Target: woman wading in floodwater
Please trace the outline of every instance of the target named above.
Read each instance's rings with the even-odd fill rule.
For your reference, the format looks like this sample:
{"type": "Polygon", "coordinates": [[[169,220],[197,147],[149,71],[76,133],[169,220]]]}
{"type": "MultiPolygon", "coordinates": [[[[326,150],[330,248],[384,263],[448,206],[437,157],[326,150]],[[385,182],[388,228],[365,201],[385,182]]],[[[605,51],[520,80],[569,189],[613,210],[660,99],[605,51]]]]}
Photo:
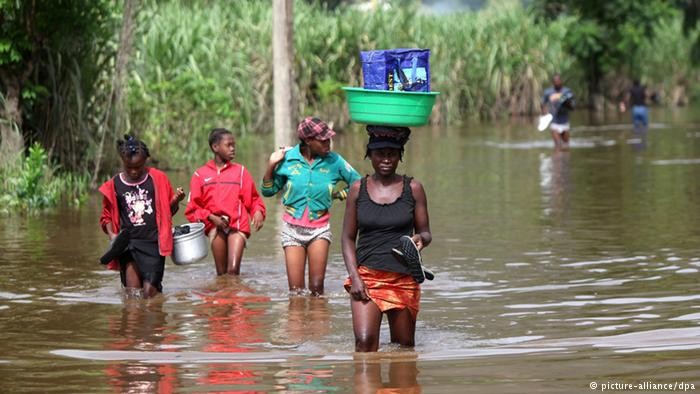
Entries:
{"type": "Polygon", "coordinates": [[[426,196],[422,184],[410,177],[395,173],[411,130],[405,127],[367,126],[369,137],[366,153],[372,164],[374,173],[351,185],[348,196],[342,235],[342,250],[349,277],[345,282],[345,287],[351,296],[351,304],[356,352],[378,351],[380,328],[383,314],[387,315],[390,328],[391,342],[410,347],[414,346],[415,330],[420,298],[420,286],[414,279],[408,267],[392,255],[392,248],[397,247],[402,236],[410,236],[419,250],[429,245],[432,239],[429,224],[426,196]]]}

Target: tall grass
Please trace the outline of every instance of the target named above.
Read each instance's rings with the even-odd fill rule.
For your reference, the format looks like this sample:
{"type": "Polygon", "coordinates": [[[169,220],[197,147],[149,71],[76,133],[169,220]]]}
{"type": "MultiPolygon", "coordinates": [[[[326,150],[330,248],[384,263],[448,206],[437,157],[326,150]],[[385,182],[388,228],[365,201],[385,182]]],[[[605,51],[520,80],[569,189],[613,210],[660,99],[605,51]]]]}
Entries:
{"type": "MultiPolygon", "coordinates": [[[[361,86],[360,50],[402,47],[431,48],[431,89],[441,92],[431,122],[453,124],[467,119],[538,113],[541,92],[556,72],[562,73],[566,84],[574,89],[581,103],[587,101],[582,69],[565,51],[562,44],[566,31],[577,20],[564,18],[548,23],[535,23],[535,18],[516,1],[494,2],[484,10],[443,15],[425,15],[418,6],[403,5],[368,13],[350,8],[339,8],[331,11],[297,0],[294,5],[295,81],[293,88],[299,102],[300,115],[317,114],[341,126],[348,122],[341,86],[361,86]]],[[[130,80],[130,116],[132,125],[164,159],[164,166],[183,167],[181,161],[201,160],[207,154],[206,137],[210,128],[217,126],[229,127],[241,135],[269,131],[272,126],[271,2],[247,0],[232,2],[217,0],[198,2],[172,0],[150,2],[142,12],[136,57],[130,80]]],[[[659,64],[662,58],[685,59],[689,46],[676,29],[681,18],[678,14],[675,20],[659,26],[662,51],[653,54],[654,46],[649,47],[649,56],[657,60],[645,64],[640,70],[652,83],[678,85],[698,83],[684,59],[684,65],[659,64]]]]}
{"type": "MultiPolygon", "coordinates": [[[[434,122],[456,123],[467,117],[530,113],[536,110],[542,86],[555,71],[571,72],[571,59],[565,56],[560,45],[568,20],[540,26],[516,3],[480,11],[438,16],[422,14],[417,7],[402,7],[369,13],[351,9],[326,10],[297,0],[295,4],[294,36],[295,48],[295,92],[298,98],[300,115],[318,114],[341,125],[348,122],[341,86],[361,86],[359,51],[395,47],[420,47],[432,49],[431,68],[433,90],[442,91],[434,116],[434,122]]],[[[269,131],[272,126],[272,97],[271,10],[269,2],[253,1],[212,1],[204,3],[183,1],[151,2],[140,14],[142,19],[130,83],[129,105],[131,125],[163,157],[186,161],[199,159],[207,153],[206,135],[213,126],[230,127],[240,134],[269,131]]],[[[164,166],[183,167],[174,160],[164,159],[164,166]]]]}
{"type": "MultiPolygon", "coordinates": [[[[187,2],[152,2],[140,15],[143,21],[139,25],[143,28],[136,42],[137,52],[131,77],[129,102],[131,123],[137,133],[141,132],[154,151],[160,152],[160,156],[191,160],[208,151],[207,136],[212,127],[228,127],[241,134],[269,127],[271,79],[271,11],[266,2],[222,2],[208,2],[205,7],[187,2]]],[[[167,166],[182,166],[171,160],[163,160],[167,166]]]]}

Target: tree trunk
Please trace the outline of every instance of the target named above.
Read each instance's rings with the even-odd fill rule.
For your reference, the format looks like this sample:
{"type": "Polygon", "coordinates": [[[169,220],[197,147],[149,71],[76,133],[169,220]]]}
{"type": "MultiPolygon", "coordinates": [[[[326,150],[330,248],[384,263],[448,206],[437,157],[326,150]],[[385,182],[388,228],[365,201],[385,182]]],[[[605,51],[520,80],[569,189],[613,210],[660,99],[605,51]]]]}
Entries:
{"type": "Polygon", "coordinates": [[[293,144],[295,140],[295,131],[296,103],[292,94],[294,80],[292,67],[294,55],[293,40],[293,0],[273,0],[273,78],[274,100],[274,133],[276,146],[288,146],[293,144]]]}
{"type": "Polygon", "coordinates": [[[124,102],[128,63],[133,45],[136,17],[140,0],[125,0],[124,4],[123,17],[120,33],[120,38],[112,84],[109,98],[101,126],[100,135],[100,140],[97,147],[92,175],[91,186],[96,187],[105,155],[104,150],[106,141],[108,147],[113,147],[119,133],[127,133],[127,113],[124,102]]]}
{"type": "Polygon", "coordinates": [[[0,166],[6,168],[17,164],[21,158],[21,155],[24,150],[24,140],[21,132],[22,128],[22,116],[20,106],[21,83],[18,78],[9,77],[3,73],[2,80],[6,88],[3,106],[0,115],[0,166]]]}

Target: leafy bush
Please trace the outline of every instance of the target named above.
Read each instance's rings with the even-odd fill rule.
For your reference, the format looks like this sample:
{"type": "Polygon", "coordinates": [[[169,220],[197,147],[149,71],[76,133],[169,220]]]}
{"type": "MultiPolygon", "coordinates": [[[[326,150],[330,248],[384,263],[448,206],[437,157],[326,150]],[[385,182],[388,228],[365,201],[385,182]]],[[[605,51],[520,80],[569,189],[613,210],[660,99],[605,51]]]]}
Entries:
{"type": "Polygon", "coordinates": [[[40,144],[35,142],[28,150],[28,154],[18,169],[5,168],[0,175],[0,182],[3,186],[3,190],[0,196],[0,212],[7,213],[13,211],[27,211],[38,210],[55,206],[59,203],[62,197],[72,204],[77,205],[81,204],[86,198],[88,190],[88,176],[75,174],[57,175],[58,167],[50,167],[47,152],[40,144]]]}

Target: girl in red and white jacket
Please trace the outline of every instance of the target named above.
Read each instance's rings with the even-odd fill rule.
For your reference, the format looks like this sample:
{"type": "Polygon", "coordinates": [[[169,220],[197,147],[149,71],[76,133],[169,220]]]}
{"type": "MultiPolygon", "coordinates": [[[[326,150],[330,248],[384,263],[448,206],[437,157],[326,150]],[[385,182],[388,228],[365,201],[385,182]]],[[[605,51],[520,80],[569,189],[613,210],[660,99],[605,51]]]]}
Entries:
{"type": "Polygon", "coordinates": [[[217,275],[230,274],[238,276],[244,247],[251,234],[251,223],[256,232],[262,228],[266,213],[266,207],[256,188],[255,183],[251,175],[243,165],[231,161],[235,158],[236,140],[228,129],[216,128],[209,135],[209,145],[215,158],[195,171],[190,181],[190,193],[185,213],[186,218],[191,222],[201,222],[205,224],[205,230],[210,239],[217,275]]]}
{"type": "Polygon", "coordinates": [[[150,298],[161,292],[165,261],[165,256],[170,255],[173,247],[172,224],[172,216],[178,211],[178,203],[184,199],[184,192],[181,187],[174,191],[168,178],[162,171],[145,166],[150,155],[147,146],[141,141],[127,134],[124,141],[118,141],[118,151],[123,163],[123,170],[98,188],[103,197],[103,207],[99,225],[112,241],[121,230],[128,231],[128,245],[115,260],[109,262],[108,268],[120,270],[122,285],[127,288],[140,289],[144,298],[150,298]]]}

